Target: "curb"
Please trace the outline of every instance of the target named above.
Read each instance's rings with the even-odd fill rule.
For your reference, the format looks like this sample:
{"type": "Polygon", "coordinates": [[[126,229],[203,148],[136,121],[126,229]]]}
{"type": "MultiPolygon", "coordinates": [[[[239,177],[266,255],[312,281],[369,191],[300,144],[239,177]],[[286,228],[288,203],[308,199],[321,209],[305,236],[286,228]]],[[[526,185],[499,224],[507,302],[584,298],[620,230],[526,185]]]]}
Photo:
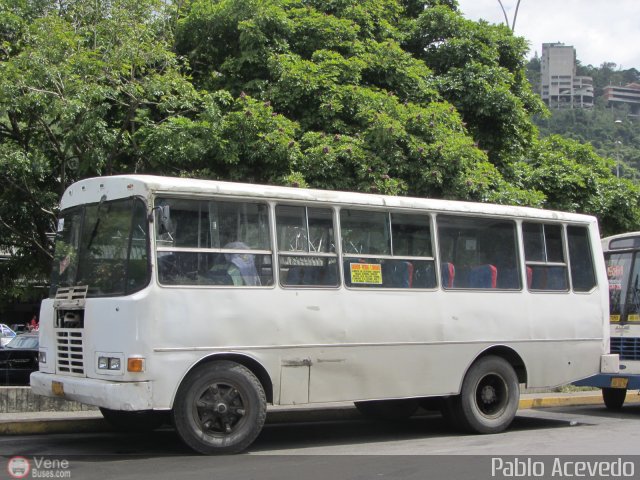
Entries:
{"type": "MultiPolygon", "coordinates": [[[[38,418],[17,418],[13,420],[0,420],[0,435],[29,435],[63,433],[92,433],[113,431],[107,423],[98,412],[69,412],[65,415],[58,412],[49,412],[51,416],[46,418],[47,412],[42,412],[38,418]]],[[[271,407],[267,414],[266,424],[332,421],[349,420],[363,418],[356,408],[351,404],[342,404],[320,408],[312,406],[294,407],[271,407]]],[[[572,394],[550,396],[534,395],[521,398],[519,404],[519,409],[530,409],[569,406],[603,405],[602,395],[599,391],[580,395],[572,394]]],[[[626,403],[638,403],[640,398],[629,398],[626,403]]]]}
{"type": "MultiPolygon", "coordinates": [[[[578,396],[552,396],[532,398],[521,398],[519,404],[519,409],[552,408],[550,407],[573,406],[596,405],[604,405],[602,395],[599,391],[595,394],[591,394],[578,396]]],[[[624,403],[633,403],[632,399],[624,403]]]]}
{"type": "Polygon", "coordinates": [[[112,430],[103,418],[89,417],[87,418],[65,418],[33,419],[10,421],[0,421],[0,435],[30,435],[43,434],[66,433],[90,433],[110,431],[112,430]]]}

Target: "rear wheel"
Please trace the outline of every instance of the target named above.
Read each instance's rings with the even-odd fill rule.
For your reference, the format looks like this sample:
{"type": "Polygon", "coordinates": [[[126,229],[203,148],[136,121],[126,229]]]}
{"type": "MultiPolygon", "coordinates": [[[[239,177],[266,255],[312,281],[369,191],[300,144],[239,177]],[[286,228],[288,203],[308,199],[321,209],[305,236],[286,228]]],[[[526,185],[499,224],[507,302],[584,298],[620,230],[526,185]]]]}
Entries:
{"type": "Polygon", "coordinates": [[[359,412],[368,417],[380,420],[400,420],[408,418],[416,412],[419,406],[419,399],[394,399],[392,400],[380,400],[355,402],[355,405],[359,412]]]}
{"type": "Polygon", "coordinates": [[[602,394],[605,405],[608,409],[613,410],[620,410],[624,403],[626,396],[627,390],[623,388],[602,388],[602,394]]]}
{"type": "Polygon", "coordinates": [[[149,410],[143,411],[122,411],[109,409],[100,407],[100,410],[107,423],[115,429],[119,431],[130,432],[138,432],[151,431],[159,427],[169,420],[167,412],[149,410]]]}
{"type": "Polygon", "coordinates": [[[464,430],[476,433],[497,433],[506,429],[510,424],[515,416],[519,402],[519,384],[517,376],[512,366],[503,358],[495,356],[487,356],[479,359],[471,367],[464,378],[460,395],[448,398],[446,409],[454,416],[453,424],[464,430]]]}
{"type": "Polygon", "coordinates": [[[200,366],[188,375],[179,388],[174,405],[174,423],[179,436],[192,449],[203,454],[237,453],[248,447],[260,433],[266,417],[266,399],[263,387],[253,373],[244,366],[228,361],[221,361],[200,366]]]}

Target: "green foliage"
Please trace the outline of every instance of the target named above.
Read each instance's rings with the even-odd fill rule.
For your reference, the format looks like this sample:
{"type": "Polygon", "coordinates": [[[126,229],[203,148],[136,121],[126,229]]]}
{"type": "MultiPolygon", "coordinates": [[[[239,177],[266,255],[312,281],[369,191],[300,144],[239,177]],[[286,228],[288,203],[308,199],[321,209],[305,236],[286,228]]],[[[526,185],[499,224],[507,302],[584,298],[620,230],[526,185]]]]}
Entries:
{"type": "Polygon", "coordinates": [[[76,179],[87,176],[137,170],[146,166],[135,138],[150,122],[157,123],[178,115],[190,112],[201,104],[200,97],[180,71],[181,65],[170,49],[169,38],[163,36],[162,2],[120,0],[105,2],[68,1],[58,5],[48,2],[14,2],[12,13],[23,22],[8,35],[10,46],[3,49],[4,55],[0,64],[0,163],[4,175],[0,179],[0,250],[11,253],[11,258],[0,275],[0,292],[15,292],[22,287],[28,288],[29,282],[15,283],[14,271],[22,271],[22,277],[42,279],[48,277],[52,249],[47,235],[54,231],[57,200],[66,186],[76,179]]]}
{"type": "Polygon", "coordinates": [[[619,165],[620,175],[632,179],[636,179],[640,170],[640,122],[632,120],[626,109],[608,108],[598,105],[591,109],[554,110],[547,119],[536,118],[542,136],[557,134],[584,143],[590,143],[599,155],[615,160],[619,165]]]}
{"type": "Polygon", "coordinates": [[[528,47],[523,38],[513,36],[509,28],[501,25],[490,25],[485,22],[472,22],[461,17],[457,12],[446,6],[439,6],[426,10],[418,17],[406,41],[407,48],[424,61],[437,75],[437,85],[442,96],[456,106],[480,147],[488,151],[489,156],[493,163],[502,168],[508,157],[525,155],[537,135],[530,116],[543,111],[542,102],[532,93],[525,74],[525,57],[528,47]]]}
{"type": "Polygon", "coordinates": [[[536,155],[530,163],[532,173],[528,180],[533,188],[541,190],[545,195],[544,207],[567,211],[576,211],[596,215],[600,220],[600,226],[604,234],[609,234],[637,229],[640,216],[640,187],[625,179],[619,179],[611,174],[614,167],[613,162],[598,156],[590,145],[583,144],[555,135],[543,139],[537,147],[536,155]]]}
{"type": "Polygon", "coordinates": [[[526,42],[503,27],[463,19],[454,0],[190,0],[172,3],[161,0],[6,0],[0,7],[0,230],[0,250],[13,254],[0,271],[0,298],[21,295],[30,283],[15,278],[34,278],[44,284],[51,257],[49,234],[55,230],[56,200],[70,183],[82,177],[130,172],[163,174],[324,188],[562,208],[597,214],[608,232],[632,228],[638,224],[637,191],[628,181],[615,179],[611,164],[588,148],[558,139],[539,142],[531,117],[545,110],[526,82],[526,42]]]}

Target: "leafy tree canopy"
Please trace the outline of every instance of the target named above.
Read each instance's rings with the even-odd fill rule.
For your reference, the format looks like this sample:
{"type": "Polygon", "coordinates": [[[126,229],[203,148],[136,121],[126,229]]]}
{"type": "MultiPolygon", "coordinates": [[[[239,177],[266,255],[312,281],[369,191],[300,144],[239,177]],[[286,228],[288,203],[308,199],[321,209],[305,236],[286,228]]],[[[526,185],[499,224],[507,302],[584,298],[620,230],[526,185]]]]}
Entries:
{"type": "Polygon", "coordinates": [[[49,234],[54,231],[57,198],[70,183],[82,177],[128,172],[153,173],[304,186],[540,206],[597,214],[608,231],[636,226],[638,191],[631,183],[614,179],[610,164],[588,148],[562,139],[539,141],[531,116],[545,111],[525,79],[527,44],[504,27],[466,20],[459,14],[455,0],[185,0],[173,3],[162,0],[4,0],[0,7],[0,235],[0,251],[11,252],[11,259],[0,266],[0,295],[14,295],[26,285],[15,278],[46,278],[51,257],[49,234]]]}

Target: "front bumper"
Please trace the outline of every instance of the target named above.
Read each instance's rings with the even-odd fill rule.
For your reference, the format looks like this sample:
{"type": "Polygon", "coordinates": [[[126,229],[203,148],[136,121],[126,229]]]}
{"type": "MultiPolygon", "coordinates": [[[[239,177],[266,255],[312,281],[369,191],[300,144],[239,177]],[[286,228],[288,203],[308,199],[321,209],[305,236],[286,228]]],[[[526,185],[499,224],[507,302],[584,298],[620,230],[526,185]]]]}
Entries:
{"type": "Polygon", "coordinates": [[[41,372],[33,372],[30,378],[32,392],[39,395],[51,397],[62,398],[100,407],[116,410],[132,411],[147,410],[153,409],[152,392],[151,382],[147,381],[141,382],[119,382],[79,377],[66,376],[41,372]]]}
{"type": "Polygon", "coordinates": [[[640,375],[610,374],[601,373],[572,383],[573,385],[580,386],[585,386],[603,388],[625,388],[628,390],[635,390],[640,389],[640,375]]]}

